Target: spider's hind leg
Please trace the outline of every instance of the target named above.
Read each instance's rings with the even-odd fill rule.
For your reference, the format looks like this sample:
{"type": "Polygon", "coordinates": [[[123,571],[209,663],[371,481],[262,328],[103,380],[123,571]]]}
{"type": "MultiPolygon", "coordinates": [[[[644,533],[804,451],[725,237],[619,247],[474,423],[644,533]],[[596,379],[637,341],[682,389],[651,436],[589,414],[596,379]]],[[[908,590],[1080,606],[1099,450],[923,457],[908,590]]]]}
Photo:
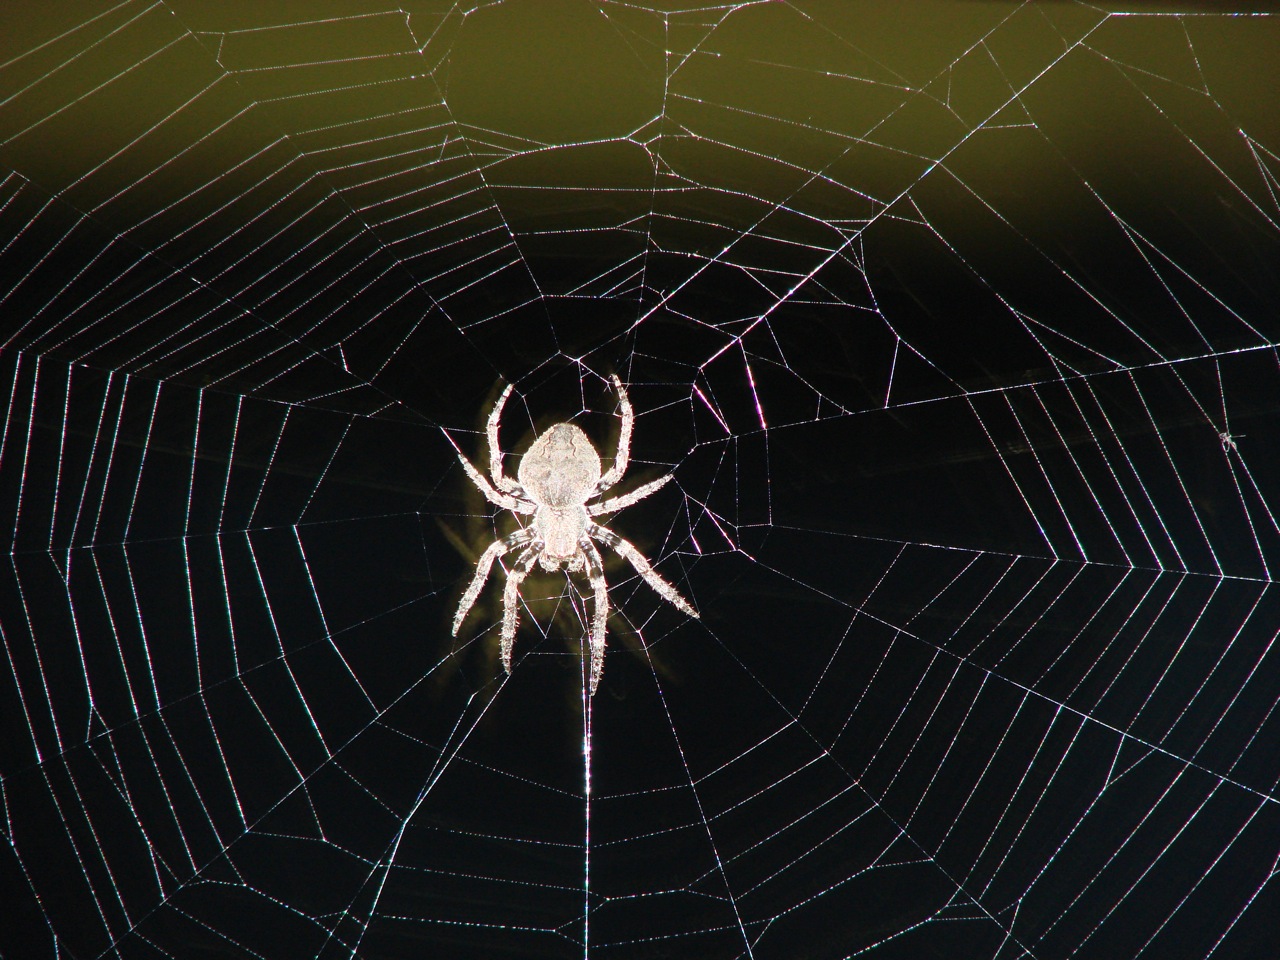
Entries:
{"type": "Polygon", "coordinates": [[[674,474],[668,474],[658,479],[647,483],[625,494],[607,499],[587,507],[588,516],[593,516],[615,512],[633,504],[657,491],[673,478],[674,474]]]}
{"type": "Polygon", "coordinates": [[[503,409],[514,387],[513,383],[508,385],[504,390],[487,420],[486,431],[490,462],[490,471],[494,484],[499,490],[508,494],[523,496],[523,490],[515,480],[505,475],[502,462],[503,454],[499,442],[499,428],[503,409]]]}

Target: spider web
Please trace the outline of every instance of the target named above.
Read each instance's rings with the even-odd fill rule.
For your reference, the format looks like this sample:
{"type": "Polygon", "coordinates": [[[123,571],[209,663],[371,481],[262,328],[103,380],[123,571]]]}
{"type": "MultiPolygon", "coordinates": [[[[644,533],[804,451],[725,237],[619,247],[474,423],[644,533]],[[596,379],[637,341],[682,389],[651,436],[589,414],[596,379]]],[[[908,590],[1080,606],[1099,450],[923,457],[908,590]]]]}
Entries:
{"type": "Polygon", "coordinates": [[[1,953],[7,957],[1091,957],[1238,957],[1276,954],[1280,807],[1276,399],[1280,394],[1277,20],[1262,6],[785,2],[688,3],[165,3],[5,4],[0,20],[0,534],[10,545],[1,584],[1,953]],[[449,621],[478,554],[516,521],[486,504],[462,474],[454,448],[483,465],[484,419],[505,382],[516,384],[502,424],[509,471],[537,431],[566,419],[586,429],[608,461],[619,432],[610,375],[620,375],[638,412],[626,491],[674,470],[673,483],[610,519],[702,613],[697,622],[670,608],[619,558],[605,558],[613,611],[601,690],[585,696],[582,653],[591,593],[580,576],[527,579],[511,677],[498,665],[499,570],[455,641],[449,621]]]}

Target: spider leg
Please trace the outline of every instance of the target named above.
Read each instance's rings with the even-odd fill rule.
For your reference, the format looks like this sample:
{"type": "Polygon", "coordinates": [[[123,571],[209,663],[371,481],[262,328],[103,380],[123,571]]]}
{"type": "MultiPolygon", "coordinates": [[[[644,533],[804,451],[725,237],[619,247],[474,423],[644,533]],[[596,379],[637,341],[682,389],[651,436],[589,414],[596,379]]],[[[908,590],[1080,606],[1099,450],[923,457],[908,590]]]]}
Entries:
{"type": "Polygon", "coordinates": [[[540,543],[535,542],[526,548],[507,574],[503,597],[503,622],[500,645],[502,662],[505,672],[509,675],[511,671],[512,650],[517,626],[518,602],[520,598],[519,588],[521,583],[532,568],[543,548],[540,543]]]}
{"type": "Polygon", "coordinates": [[[578,545],[585,559],[587,574],[594,593],[593,616],[589,637],[590,657],[590,694],[594,696],[602,673],[606,639],[606,627],[609,609],[607,586],[603,569],[603,561],[597,549],[588,537],[583,536],[578,545]]]}
{"type": "Polygon", "coordinates": [[[586,531],[589,536],[604,543],[628,561],[653,589],[666,600],[693,618],[699,618],[699,614],[679,593],[675,587],[654,570],[642,553],[633,544],[602,525],[594,522],[588,522],[586,531]]]}
{"type": "Polygon", "coordinates": [[[506,537],[495,540],[484,552],[477,563],[474,576],[462,597],[453,620],[452,635],[456,636],[464,619],[474,604],[486,581],[495,560],[515,547],[528,543],[533,539],[534,534],[531,528],[516,531],[506,537]]]}
{"type": "Polygon", "coordinates": [[[524,501],[509,493],[497,490],[488,481],[466,458],[459,454],[459,459],[471,481],[484,495],[491,502],[507,510],[522,514],[533,514],[537,508],[532,504],[524,501]]]}
{"type": "Polygon", "coordinates": [[[509,494],[522,495],[523,491],[517,482],[505,476],[502,463],[503,455],[499,442],[499,428],[502,412],[506,402],[515,385],[509,384],[502,393],[487,421],[487,435],[490,463],[490,473],[497,489],[509,494]]]}
{"type": "Polygon", "coordinates": [[[626,471],[629,461],[629,451],[634,421],[634,412],[626,391],[617,375],[611,378],[618,396],[622,422],[614,464],[605,472],[596,488],[598,492],[603,492],[618,482],[626,471]]]}
{"type": "Polygon", "coordinates": [[[615,512],[631,505],[655,492],[672,479],[673,474],[669,474],[654,481],[645,484],[628,493],[602,501],[594,505],[587,506],[587,512],[589,516],[595,516],[605,513],[615,512]]]}

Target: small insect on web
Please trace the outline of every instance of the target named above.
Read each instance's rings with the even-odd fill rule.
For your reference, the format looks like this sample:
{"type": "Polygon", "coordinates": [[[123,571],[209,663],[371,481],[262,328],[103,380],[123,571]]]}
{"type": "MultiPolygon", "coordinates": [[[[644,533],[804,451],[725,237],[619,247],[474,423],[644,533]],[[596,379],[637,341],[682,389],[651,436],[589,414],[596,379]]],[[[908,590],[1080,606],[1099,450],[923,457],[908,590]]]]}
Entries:
{"type": "Polygon", "coordinates": [[[487,435],[492,483],[460,453],[459,458],[469,478],[491,503],[519,515],[531,515],[531,524],[493,542],[480,557],[474,575],[462,597],[452,623],[454,636],[484,587],[494,561],[515,548],[523,548],[507,576],[503,594],[501,657],[505,671],[510,675],[521,583],[536,563],[549,573],[561,568],[571,573],[585,570],[594,595],[594,608],[590,632],[590,693],[595,693],[602,671],[609,604],[602,560],[594,541],[605,544],[627,560],[660,596],[693,618],[700,616],[669,582],[656,572],[636,546],[591,518],[620,510],[654,493],[672,479],[671,473],[625,494],[588,504],[622,479],[628,465],[634,412],[620,379],[611,377],[618,396],[622,423],[614,465],[603,473],[600,456],[585,432],[575,425],[558,422],[539,435],[520,460],[515,481],[504,474],[498,436],[502,412],[514,385],[507,385],[487,420],[487,435]]]}

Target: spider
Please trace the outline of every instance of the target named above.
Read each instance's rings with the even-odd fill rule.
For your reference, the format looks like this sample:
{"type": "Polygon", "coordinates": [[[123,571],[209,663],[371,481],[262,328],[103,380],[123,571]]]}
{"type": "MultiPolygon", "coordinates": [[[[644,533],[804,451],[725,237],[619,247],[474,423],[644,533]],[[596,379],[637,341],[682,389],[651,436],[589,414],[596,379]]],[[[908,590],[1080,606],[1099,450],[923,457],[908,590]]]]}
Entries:
{"type": "Polygon", "coordinates": [[[593,541],[604,543],[625,559],[661,597],[693,618],[700,616],[672,585],[655,571],[636,546],[591,518],[620,510],[654,493],[672,479],[671,473],[619,496],[588,503],[616,484],[627,470],[634,412],[620,380],[616,375],[611,379],[618,396],[622,423],[614,465],[603,473],[600,456],[583,429],[569,423],[556,423],[540,434],[519,461],[516,480],[504,475],[498,435],[502,411],[514,385],[507,385],[487,420],[487,435],[492,483],[459,452],[459,459],[469,478],[490,502],[513,513],[532,516],[531,524],[493,542],[479,558],[474,575],[462,597],[453,620],[452,632],[455,637],[485,584],[494,561],[515,548],[523,548],[507,574],[504,590],[501,656],[505,671],[510,675],[521,583],[536,563],[550,573],[562,567],[569,573],[585,571],[594,594],[594,612],[589,634],[591,695],[596,691],[602,671],[609,604],[601,554],[593,541]]]}

